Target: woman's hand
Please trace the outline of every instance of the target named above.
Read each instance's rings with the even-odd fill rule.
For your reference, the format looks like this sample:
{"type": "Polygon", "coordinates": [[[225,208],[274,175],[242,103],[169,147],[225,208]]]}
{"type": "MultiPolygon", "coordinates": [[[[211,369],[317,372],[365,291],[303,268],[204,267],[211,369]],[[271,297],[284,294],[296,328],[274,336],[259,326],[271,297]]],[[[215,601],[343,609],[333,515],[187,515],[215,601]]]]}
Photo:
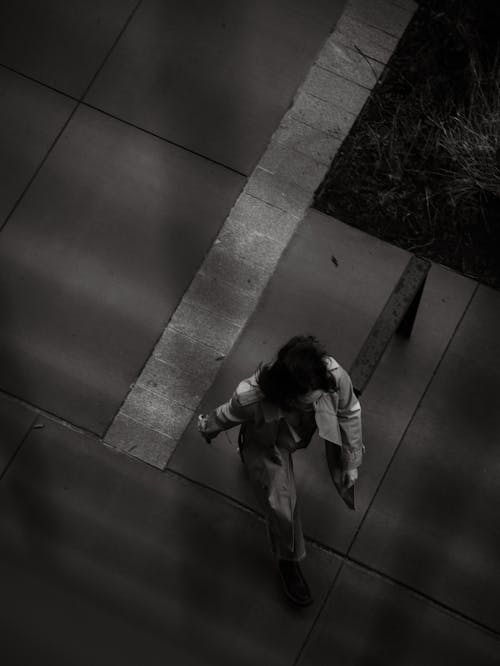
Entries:
{"type": "Polygon", "coordinates": [[[208,416],[200,414],[197,422],[198,430],[207,443],[211,443],[211,440],[219,434],[219,431],[208,432],[208,416]]]}
{"type": "Polygon", "coordinates": [[[347,470],[343,472],[342,477],[342,483],[345,488],[348,488],[354,485],[358,478],[358,469],[353,469],[351,470],[347,470]]]}

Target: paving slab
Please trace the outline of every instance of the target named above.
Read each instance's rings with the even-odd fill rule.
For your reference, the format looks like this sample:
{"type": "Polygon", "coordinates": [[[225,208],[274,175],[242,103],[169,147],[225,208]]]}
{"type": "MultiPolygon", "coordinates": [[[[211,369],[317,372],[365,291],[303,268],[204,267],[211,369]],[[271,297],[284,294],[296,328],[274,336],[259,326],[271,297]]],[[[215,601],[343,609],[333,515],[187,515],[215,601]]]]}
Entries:
{"type": "Polygon", "coordinates": [[[4,230],[0,250],[0,298],[4,320],[0,334],[1,388],[70,422],[102,435],[150,354],[245,182],[241,176],[91,109],[80,106],[4,230]]]}
{"type": "Polygon", "coordinates": [[[273,271],[274,267],[271,263],[272,253],[268,252],[264,253],[260,256],[243,256],[237,252],[239,246],[236,242],[232,245],[219,243],[213,246],[204,261],[202,269],[205,274],[220,282],[232,284],[241,289],[246,289],[250,294],[259,296],[273,271]]]}
{"type": "Polygon", "coordinates": [[[136,420],[122,412],[118,412],[106,434],[105,443],[126,454],[137,458],[159,469],[164,469],[167,461],[175,446],[176,441],[166,434],[158,431],[136,420]]]}
{"type": "Polygon", "coordinates": [[[89,103],[165,138],[247,175],[252,171],[324,41],[335,24],[345,4],[343,0],[311,2],[307,0],[260,0],[250,3],[244,0],[205,2],[198,0],[149,0],[142,4],[85,98],[89,103]]]}
{"type": "Polygon", "coordinates": [[[310,666],[329,663],[338,663],[344,666],[440,666],[447,663],[452,663],[458,666],[494,666],[500,662],[500,639],[400,587],[373,574],[346,564],[296,666],[310,666]]]}
{"type": "Polygon", "coordinates": [[[387,33],[377,28],[359,21],[350,14],[344,12],[336,27],[336,40],[347,47],[359,52],[365,56],[383,63],[387,63],[396,47],[400,36],[392,36],[387,33]]]}
{"type": "Polygon", "coordinates": [[[97,440],[46,420],[44,429],[33,431],[0,485],[0,581],[1,587],[2,665],[9,666],[28,663],[85,665],[92,664],[151,665],[170,663],[177,665],[271,664],[289,666],[294,660],[338,571],[339,560],[321,550],[312,549],[309,574],[317,599],[309,609],[292,609],[284,598],[264,539],[264,525],[258,519],[213,493],[168,473],[161,473],[100,445],[97,440]]]}
{"type": "Polygon", "coordinates": [[[326,43],[317,61],[318,65],[343,77],[360,85],[371,89],[377,82],[384,69],[382,63],[368,57],[358,50],[350,48],[344,45],[340,37],[339,40],[335,33],[326,43]]]}
{"type": "Polygon", "coordinates": [[[326,102],[338,106],[350,114],[358,115],[370,94],[370,90],[367,88],[343,77],[334,72],[317,65],[311,68],[303,89],[304,92],[326,102]]]}
{"type": "Polygon", "coordinates": [[[412,17],[416,5],[402,6],[402,3],[394,3],[389,0],[378,0],[374,3],[373,0],[350,0],[345,14],[362,23],[376,28],[382,32],[398,38],[402,35],[412,17]]]}
{"type": "Polygon", "coordinates": [[[0,63],[57,89],[79,98],[85,91],[137,4],[137,0],[109,0],[105,3],[98,0],[52,0],[49,7],[35,0],[25,0],[21,3],[17,2],[2,3],[0,23],[0,63]]]}
{"type": "Polygon", "coordinates": [[[7,396],[0,394],[0,479],[5,472],[30,429],[36,419],[36,415],[32,410],[7,396]]]}
{"type": "Polygon", "coordinates": [[[333,102],[321,99],[302,90],[297,97],[296,101],[293,107],[290,111],[290,116],[323,132],[330,135],[340,143],[345,139],[356,119],[356,114],[348,111],[333,102]]]}
{"type": "Polygon", "coordinates": [[[0,154],[0,180],[2,184],[0,191],[0,229],[17,201],[20,197],[67,120],[76,103],[72,100],[45,87],[0,67],[0,144],[2,148],[0,154]]]}
{"type": "MultiPolygon", "coordinates": [[[[261,361],[271,360],[276,350],[290,337],[298,333],[314,333],[348,370],[405,266],[409,255],[405,252],[315,211],[311,211],[301,225],[284,254],[252,318],[224,363],[213,385],[200,405],[200,411],[208,411],[229,398],[239,381],[253,372],[261,361]]],[[[367,453],[359,484],[357,513],[350,513],[338,500],[327,470],[323,443],[316,438],[307,450],[294,455],[305,534],[327,546],[346,552],[392,455],[395,451],[450,338],[472,295],[474,282],[436,266],[431,272],[411,341],[394,340],[387,351],[362,400],[367,453]]],[[[199,437],[194,418],[169,462],[169,467],[257,508],[236,453],[236,429],[219,436],[209,448],[199,437]]]]}
{"type": "Polygon", "coordinates": [[[334,140],[332,136],[326,132],[311,126],[293,118],[290,112],[284,117],[277,131],[273,136],[273,142],[267,150],[284,147],[290,148],[298,153],[311,157],[319,163],[329,167],[341,143],[340,139],[334,140]]]}
{"type": "Polygon", "coordinates": [[[500,369],[497,361],[500,350],[500,294],[482,286],[477,292],[431,384],[378,493],[352,550],[353,557],[378,569],[495,630],[500,632],[498,558],[500,535],[497,512],[500,496],[500,469],[498,447],[500,441],[499,398],[500,369]]]}

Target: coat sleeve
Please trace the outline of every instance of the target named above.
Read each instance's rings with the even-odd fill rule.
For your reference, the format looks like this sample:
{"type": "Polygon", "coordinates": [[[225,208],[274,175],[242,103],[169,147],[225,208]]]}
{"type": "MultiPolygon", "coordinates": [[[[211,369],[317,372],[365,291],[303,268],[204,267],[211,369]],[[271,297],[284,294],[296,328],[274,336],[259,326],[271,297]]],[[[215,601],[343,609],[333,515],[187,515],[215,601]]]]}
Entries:
{"type": "Polygon", "coordinates": [[[347,372],[340,367],[337,377],[337,381],[339,393],[339,398],[337,415],[339,423],[342,442],[342,464],[344,469],[349,470],[355,469],[361,465],[363,456],[364,448],[362,437],[361,406],[354,392],[351,380],[347,372]]]}
{"type": "Polygon", "coordinates": [[[252,396],[248,390],[247,382],[241,382],[229,401],[219,406],[210,413],[206,415],[206,423],[204,433],[210,436],[215,436],[220,432],[231,428],[243,423],[255,420],[256,408],[257,400],[252,400],[252,396]]]}

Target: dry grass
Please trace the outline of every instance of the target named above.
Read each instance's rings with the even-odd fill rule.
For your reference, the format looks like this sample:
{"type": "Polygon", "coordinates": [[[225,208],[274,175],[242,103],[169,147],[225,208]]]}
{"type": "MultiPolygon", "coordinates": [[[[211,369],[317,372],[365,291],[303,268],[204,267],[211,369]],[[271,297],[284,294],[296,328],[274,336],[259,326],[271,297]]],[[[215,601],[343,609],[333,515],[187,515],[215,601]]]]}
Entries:
{"type": "Polygon", "coordinates": [[[500,67],[497,61],[493,70],[489,75],[484,73],[476,63],[471,63],[472,90],[465,106],[446,119],[437,121],[436,150],[449,160],[449,167],[442,168],[440,175],[445,183],[448,196],[454,208],[476,206],[478,201],[483,220],[487,221],[481,203],[492,197],[500,198],[500,67]]]}
{"type": "Polygon", "coordinates": [[[418,17],[402,41],[383,80],[376,89],[335,159],[327,177],[317,192],[315,204],[317,208],[413,252],[430,258],[500,288],[500,265],[498,249],[500,242],[500,60],[487,64],[475,47],[477,36],[471,30],[470,23],[421,9],[418,17]]]}

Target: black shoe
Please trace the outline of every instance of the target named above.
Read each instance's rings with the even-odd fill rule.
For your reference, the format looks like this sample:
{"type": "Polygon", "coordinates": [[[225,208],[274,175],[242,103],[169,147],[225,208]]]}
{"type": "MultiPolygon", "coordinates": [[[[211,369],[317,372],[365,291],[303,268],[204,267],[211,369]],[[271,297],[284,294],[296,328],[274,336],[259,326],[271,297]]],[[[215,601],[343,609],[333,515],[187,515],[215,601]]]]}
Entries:
{"type": "Polygon", "coordinates": [[[312,603],[313,599],[307,583],[300,569],[298,562],[281,559],[279,559],[278,564],[279,570],[283,584],[285,593],[290,601],[301,606],[306,606],[312,603]]]}

